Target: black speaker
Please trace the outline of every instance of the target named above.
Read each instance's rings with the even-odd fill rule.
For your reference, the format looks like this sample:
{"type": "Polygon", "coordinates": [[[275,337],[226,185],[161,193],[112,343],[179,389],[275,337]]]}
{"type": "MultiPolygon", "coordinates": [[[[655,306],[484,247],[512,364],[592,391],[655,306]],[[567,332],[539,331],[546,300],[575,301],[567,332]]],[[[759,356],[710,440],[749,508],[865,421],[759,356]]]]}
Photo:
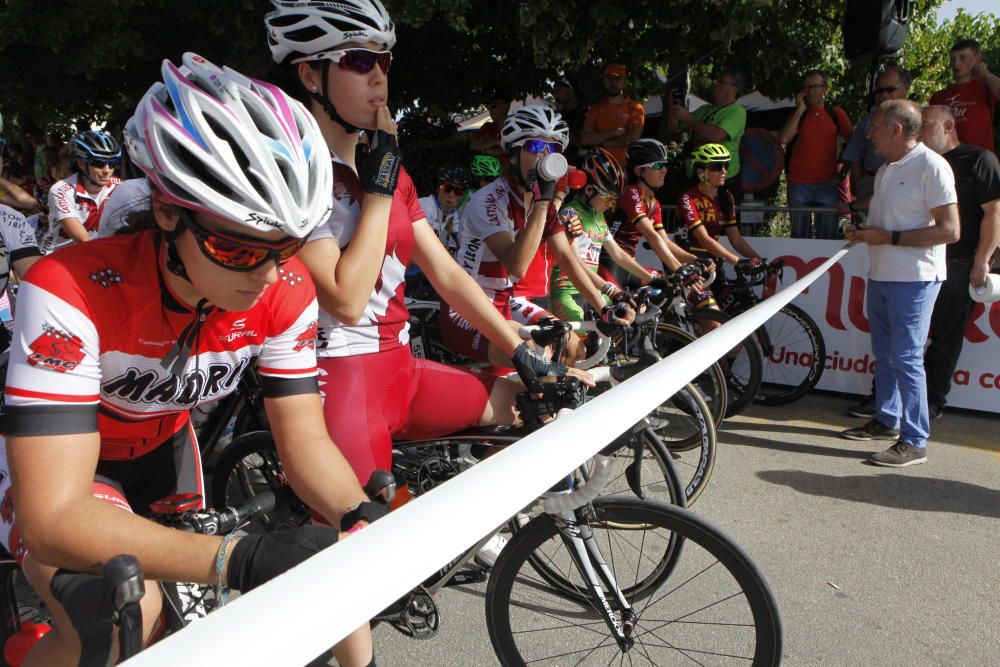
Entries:
{"type": "Polygon", "coordinates": [[[910,0],[846,0],[845,6],[843,30],[845,56],[852,61],[862,61],[892,56],[896,54],[903,44],[906,36],[910,7],[910,0]]]}

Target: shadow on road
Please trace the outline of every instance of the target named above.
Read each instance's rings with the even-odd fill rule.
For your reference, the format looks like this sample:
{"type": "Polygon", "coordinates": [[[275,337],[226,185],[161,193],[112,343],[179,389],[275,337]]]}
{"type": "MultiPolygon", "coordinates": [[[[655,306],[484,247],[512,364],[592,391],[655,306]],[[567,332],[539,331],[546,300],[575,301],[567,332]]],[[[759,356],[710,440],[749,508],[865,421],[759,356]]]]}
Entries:
{"type": "MultiPolygon", "coordinates": [[[[771,424],[767,427],[766,432],[773,434],[787,434],[788,440],[779,440],[745,435],[728,431],[719,431],[719,441],[721,445],[737,445],[767,449],[779,451],[863,460],[868,456],[868,452],[860,452],[847,447],[852,444],[857,444],[846,440],[844,448],[806,443],[800,442],[796,436],[810,435],[817,431],[824,435],[831,435],[831,430],[820,431],[816,429],[795,427],[786,427],[771,424]]],[[[741,429],[746,425],[738,425],[741,429]]]]}
{"type": "Polygon", "coordinates": [[[919,511],[956,513],[982,516],[990,518],[1000,518],[1000,491],[960,481],[930,478],[898,473],[840,476],[794,470],[758,471],[757,477],[769,483],[783,485],[805,494],[835,498],[894,508],[919,511]]]}

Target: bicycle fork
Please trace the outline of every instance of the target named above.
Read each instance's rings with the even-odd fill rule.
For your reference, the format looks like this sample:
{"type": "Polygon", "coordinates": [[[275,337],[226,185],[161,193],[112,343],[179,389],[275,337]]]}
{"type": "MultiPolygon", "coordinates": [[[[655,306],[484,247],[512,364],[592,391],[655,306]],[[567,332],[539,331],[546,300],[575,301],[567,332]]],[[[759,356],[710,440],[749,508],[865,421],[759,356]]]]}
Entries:
{"type": "Polygon", "coordinates": [[[564,543],[568,549],[573,561],[584,580],[587,589],[596,603],[594,605],[613,634],[622,652],[628,652],[636,642],[632,637],[632,633],[639,616],[625,598],[599,549],[595,536],[589,524],[589,519],[592,514],[591,505],[569,512],[563,512],[555,516],[556,522],[564,543]],[[612,605],[612,601],[622,613],[620,622],[612,605]],[[611,593],[611,601],[604,590],[611,593]]]}

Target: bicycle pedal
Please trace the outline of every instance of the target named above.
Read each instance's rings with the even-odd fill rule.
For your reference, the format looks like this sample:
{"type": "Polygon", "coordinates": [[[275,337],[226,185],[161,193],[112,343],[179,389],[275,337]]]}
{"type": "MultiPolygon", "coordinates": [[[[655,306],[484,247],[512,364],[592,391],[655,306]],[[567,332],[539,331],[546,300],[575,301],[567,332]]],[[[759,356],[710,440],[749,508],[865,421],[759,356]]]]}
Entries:
{"type": "Polygon", "coordinates": [[[484,582],[488,578],[487,569],[482,566],[477,565],[469,569],[464,569],[454,574],[450,580],[445,585],[445,587],[450,587],[484,582]]]}
{"type": "Polygon", "coordinates": [[[415,639],[428,639],[434,636],[438,631],[440,622],[440,613],[431,595],[422,586],[410,592],[405,598],[403,608],[395,618],[384,619],[393,627],[402,634],[415,639]]]}

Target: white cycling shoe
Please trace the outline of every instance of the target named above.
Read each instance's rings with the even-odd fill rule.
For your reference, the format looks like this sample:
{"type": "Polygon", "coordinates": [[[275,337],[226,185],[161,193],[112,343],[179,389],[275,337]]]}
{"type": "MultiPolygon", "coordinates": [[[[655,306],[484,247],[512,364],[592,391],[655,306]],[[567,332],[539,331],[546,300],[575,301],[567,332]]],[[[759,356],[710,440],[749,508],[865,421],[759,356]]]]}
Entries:
{"type": "Polygon", "coordinates": [[[481,565],[487,567],[493,567],[500,553],[507,544],[507,539],[496,533],[475,555],[475,561],[481,565]]]}

